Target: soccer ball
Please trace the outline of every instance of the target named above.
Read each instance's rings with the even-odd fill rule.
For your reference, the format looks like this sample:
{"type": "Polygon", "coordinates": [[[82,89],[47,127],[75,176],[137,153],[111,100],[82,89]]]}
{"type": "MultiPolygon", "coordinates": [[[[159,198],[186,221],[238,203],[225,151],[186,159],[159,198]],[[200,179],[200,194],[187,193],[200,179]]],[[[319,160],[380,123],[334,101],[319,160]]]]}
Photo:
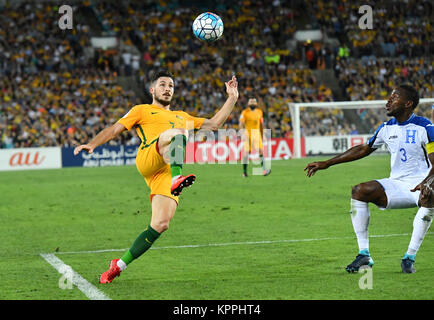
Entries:
{"type": "Polygon", "coordinates": [[[219,16],[210,12],[206,12],[199,15],[194,21],[192,27],[193,32],[195,36],[199,39],[207,42],[211,42],[215,41],[221,37],[223,33],[224,25],[223,27],[223,22],[219,16]]]}

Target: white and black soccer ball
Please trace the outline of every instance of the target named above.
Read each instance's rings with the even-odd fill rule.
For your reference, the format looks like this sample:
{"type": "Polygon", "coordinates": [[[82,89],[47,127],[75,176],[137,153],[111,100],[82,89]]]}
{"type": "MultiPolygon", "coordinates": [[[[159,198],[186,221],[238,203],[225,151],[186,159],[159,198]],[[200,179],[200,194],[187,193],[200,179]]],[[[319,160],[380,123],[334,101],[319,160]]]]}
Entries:
{"type": "Polygon", "coordinates": [[[202,41],[211,42],[218,40],[222,36],[224,28],[223,22],[221,18],[217,15],[213,13],[209,12],[204,12],[197,17],[194,21],[192,27],[193,32],[196,37],[202,41]]]}

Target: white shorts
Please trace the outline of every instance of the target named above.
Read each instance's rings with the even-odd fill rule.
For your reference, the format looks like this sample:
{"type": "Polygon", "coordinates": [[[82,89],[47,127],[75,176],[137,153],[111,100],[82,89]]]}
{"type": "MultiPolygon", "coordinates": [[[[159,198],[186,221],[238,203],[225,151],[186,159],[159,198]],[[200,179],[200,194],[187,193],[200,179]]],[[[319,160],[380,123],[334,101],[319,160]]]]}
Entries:
{"type": "Polygon", "coordinates": [[[387,178],[377,180],[383,187],[385,191],[387,198],[387,207],[383,208],[379,207],[381,209],[391,209],[410,208],[417,207],[420,195],[420,191],[411,192],[410,190],[414,188],[418,184],[411,184],[398,180],[387,178]]]}

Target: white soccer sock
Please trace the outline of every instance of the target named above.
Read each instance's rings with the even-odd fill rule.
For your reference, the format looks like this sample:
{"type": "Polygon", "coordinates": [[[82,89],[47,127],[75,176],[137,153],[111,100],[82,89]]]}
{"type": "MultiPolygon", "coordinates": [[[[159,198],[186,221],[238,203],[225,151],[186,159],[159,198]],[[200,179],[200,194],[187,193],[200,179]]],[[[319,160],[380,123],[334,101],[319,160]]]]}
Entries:
{"type": "Polygon", "coordinates": [[[411,255],[415,255],[419,249],[428,230],[432,222],[434,214],[434,208],[420,207],[414,219],[413,224],[413,230],[410,242],[407,253],[411,255]]]}
{"type": "Polygon", "coordinates": [[[368,229],[370,218],[370,213],[368,203],[353,199],[351,199],[351,218],[354,230],[356,234],[359,248],[360,251],[367,249],[369,249],[369,244],[368,229]]]}
{"type": "Polygon", "coordinates": [[[121,271],[125,270],[127,267],[126,263],[121,259],[120,258],[117,262],[117,266],[121,269],[121,271]]]}

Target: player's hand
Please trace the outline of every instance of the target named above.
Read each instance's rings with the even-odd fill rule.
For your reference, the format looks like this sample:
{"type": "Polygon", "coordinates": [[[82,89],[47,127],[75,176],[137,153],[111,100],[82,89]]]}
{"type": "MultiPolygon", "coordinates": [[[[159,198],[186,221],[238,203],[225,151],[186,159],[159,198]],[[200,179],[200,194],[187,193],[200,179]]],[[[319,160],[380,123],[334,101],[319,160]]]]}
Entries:
{"type": "Polygon", "coordinates": [[[420,192],[423,184],[423,182],[419,184],[418,185],[409,191],[414,192],[419,190],[420,192]]]}
{"type": "Polygon", "coordinates": [[[416,186],[412,189],[409,191],[413,192],[420,191],[420,200],[429,200],[433,193],[433,188],[432,188],[434,180],[434,176],[429,176],[416,186]]]}
{"type": "Polygon", "coordinates": [[[239,95],[238,90],[238,83],[236,78],[235,75],[233,75],[231,80],[227,82],[225,82],[226,90],[226,91],[229,96],[229,97],[233,97],[237,100],[239,95]]]}
{"type": "Polygon", "coordinates": [[[410,190],[411,192],[420,191],[420,200],[429,200],[431,196],[432,189],[423,181],[414,188],[410,190]]]}
{"type": "Polygon", "coordinates": [[[313,176],[316,172],[316,171],[321,170],[327,169],[330,166],[324,161],[319,161],[321,162],[316,162],[310,163],[305,167],[304,171],[308,170],[307,171],[306,175],[309,177],[313,176]]]}
{"type": "Polygon", "coordinates": [[[93,153],[94,149],[95,148],[87,144],[85,145],[81,145],[76,147],[73,152],[75,154],[73,155],[78,155],[82,150],[86,150],[89,154],[93,153]]]}

